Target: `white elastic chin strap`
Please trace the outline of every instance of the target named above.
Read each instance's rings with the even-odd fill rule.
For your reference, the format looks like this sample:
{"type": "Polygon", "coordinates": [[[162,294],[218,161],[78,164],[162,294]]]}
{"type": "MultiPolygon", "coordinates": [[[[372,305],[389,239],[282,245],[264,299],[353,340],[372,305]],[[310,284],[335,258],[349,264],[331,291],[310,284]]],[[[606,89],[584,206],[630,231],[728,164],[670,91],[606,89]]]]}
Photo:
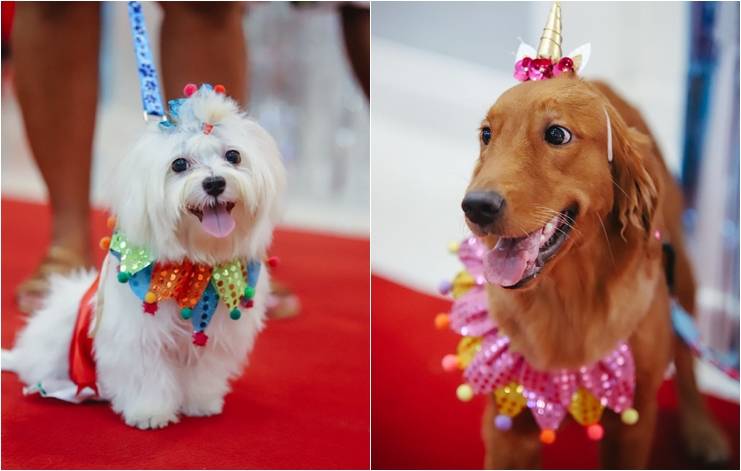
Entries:
{"type": "Polygon", "coordinates": [[[606,108],[603,107],[604,112],[606,117],[607,125],[607,154],[608,162],[612,163],[613,159],[613,151],[612,140],[611,123],[610,118],[606,108]]]}

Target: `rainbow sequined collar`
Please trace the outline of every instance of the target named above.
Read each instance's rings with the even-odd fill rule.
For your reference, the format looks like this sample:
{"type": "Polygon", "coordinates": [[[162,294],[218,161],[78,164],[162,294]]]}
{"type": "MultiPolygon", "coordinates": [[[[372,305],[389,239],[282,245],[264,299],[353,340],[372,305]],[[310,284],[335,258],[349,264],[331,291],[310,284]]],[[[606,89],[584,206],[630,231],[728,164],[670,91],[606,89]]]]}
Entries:
{"type": "Polygon", "coordinates": [[[117,272],[118,282],[128,283],[133,293],[143,301],[143,312],[154,315],[160,301],[172,299],[179,305],[181,318],[191,321],[193,329],[193,344],[200,346],[206,345],[208,338],[205,332],[220,301],[229,309],[231,319],[238,320],[241,316],[240,306],[246,309],[253,307],[253,299],[262,263],[258,260],[251,260],[246,263],[238,259],[214,266],[193,263],[186,259],[178,263],[156,261],[146,248],[130,244],[121,232],[115,232],[110,239],[105,238],[102,242],[119,262],[117,272]]]}
{"type": "Polygon", "coordinates": [[[462,336],[456,354],[446,355],[441,362],[446,371],[463,370],[464,383],[457,388],[457,397],[466,403],[476,394],[492,394],[497,408],[494,426],[505,431],[510,428],[514,417],[527,407],[541,429],[541,442],[548,443],[555,441],[557,428],[568,413],[580,424],[586,427],[587,435],[594,440],[600,440],[605,432],[599,423],[605,407],[621,415],[624,424],[635,424],[638,420],[638,412],[632,407],[635,384],[635,368],[632,353],[627,343],[622,342],[611,352],[594,364],[571,370],[539,371],[532,367],[522,355],[510,349],[510,339],[500,331],[489,313],[485,285],[483,257],[488,249],[474,236],[450,248],[456,252],[465,269],[456,276],[452,282],[445,282],[439,289],[444,294],[450,294],[454,300],[450,314],[439,314],[434,321],[438,328],[449,328],[462,336]]]}

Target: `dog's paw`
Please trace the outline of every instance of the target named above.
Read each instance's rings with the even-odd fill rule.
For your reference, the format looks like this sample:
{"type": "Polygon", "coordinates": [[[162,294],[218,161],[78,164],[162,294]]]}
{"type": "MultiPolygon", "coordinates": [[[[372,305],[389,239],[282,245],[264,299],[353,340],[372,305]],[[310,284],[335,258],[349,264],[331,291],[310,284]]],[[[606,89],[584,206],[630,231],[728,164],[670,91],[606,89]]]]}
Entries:
{"type": "Polygon", "coordinates": [[[203,399],[197,401],[193,400],[188,401],[182,408],[182,413],[187,416],[192,417],[206,417],[220,414],[223,410],[224,400],[222,396],[217,398],[203,399]]]}
{"type": "Polygon", "coordinates": [[[715,422],[708,418],[709,417],[694,417],[688,420],[683,424],[682,431],[688,454],[693,458],[711,465],[721,465],[727,462],[730,458],[730,448],[727,440],[723,433],[715,422]]]}
{"type": "Polygon", "coordinates": [[[126,424],[130,426],[138,428],[142,430],[155,429],[163,428],[172,423],[177,423],[179,420],[177,414],[173,413],[129,412],[124,411],[123,417],[126,424]]]}

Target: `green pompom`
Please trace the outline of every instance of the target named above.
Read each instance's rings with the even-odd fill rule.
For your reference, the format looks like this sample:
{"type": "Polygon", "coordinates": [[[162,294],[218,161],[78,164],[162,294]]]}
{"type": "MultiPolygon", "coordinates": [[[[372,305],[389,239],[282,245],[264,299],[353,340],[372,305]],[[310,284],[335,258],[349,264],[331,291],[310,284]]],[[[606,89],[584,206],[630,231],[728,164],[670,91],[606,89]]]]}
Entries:
{"type": "Polygon", "coordinates": [[[118,273],[117,278],[119,282],[124,283],[128,282],[130,278],[130,273],[124,271],[118,273]]]}
{"type": "Polygon", "coordinates": [[[250,286],[246,286],[244,290],[244,297],[247,299],[252,299],[254,296],[255,292],[255,288],[250,286]]]}
{"type": "Polygon", "coordinates": [[[188,320],[186,319],[190,319],[192,316],[192,309],[188,307],[183,307],[185,308],[182,308],[180,313],[182,318],[188,320]]]}
{"type": "Polygon", "coordinates": [[[230,312],[230,316],[233,320],[237,320],[241,317],[241,313],[239,309],[235,308],[230,312]]]}

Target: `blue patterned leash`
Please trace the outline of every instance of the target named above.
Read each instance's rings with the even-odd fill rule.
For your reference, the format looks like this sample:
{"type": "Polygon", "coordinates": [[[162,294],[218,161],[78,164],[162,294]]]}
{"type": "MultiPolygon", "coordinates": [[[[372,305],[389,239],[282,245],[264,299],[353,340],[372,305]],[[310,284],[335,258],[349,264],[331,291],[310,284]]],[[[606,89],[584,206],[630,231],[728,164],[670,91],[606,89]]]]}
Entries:
{"type": "Polygon", "coordinates": [[[159,80],[152,56],[142,10],[141,4],[137,1],[128,1],[128,8],[130,23],[134,44],[135,54],[137,61],[137,67],[139,75],[141,96],[145,122],[151,116],[155,116],[164,121],[164,111],[160,91],[159,80]]]}

